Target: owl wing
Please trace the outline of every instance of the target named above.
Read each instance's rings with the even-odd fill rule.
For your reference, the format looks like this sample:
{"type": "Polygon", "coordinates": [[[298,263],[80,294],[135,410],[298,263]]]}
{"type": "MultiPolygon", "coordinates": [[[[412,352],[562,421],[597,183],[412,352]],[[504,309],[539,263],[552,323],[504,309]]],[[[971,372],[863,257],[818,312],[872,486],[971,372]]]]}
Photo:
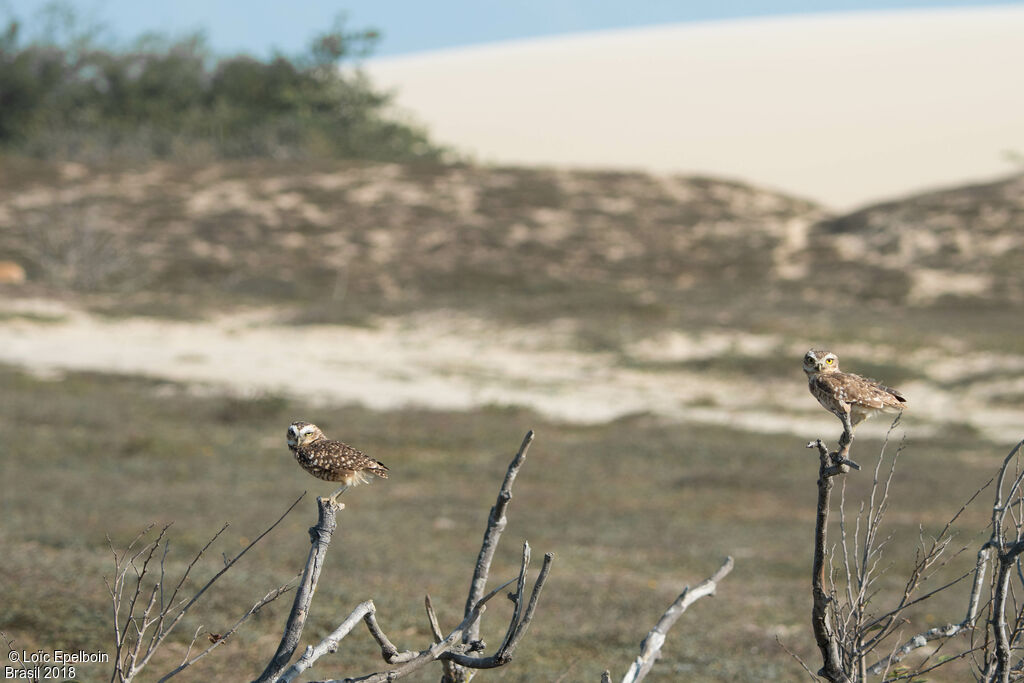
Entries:
{"type": "Polygon", "coordinates": [[[339,481],[347,477],[350,472],[369,472],[382,478],[388,478],[388,468],[382,463],[366,455],[362,452],[342,442],[325,439],[321,439],[311,443],[304,450],[304,454],[311,467],[321,471],[317,476],[334,481],[339,481]]]}
{"type": "Polygon", "coordinates": [[[872,379],[849,373],[842,373],[845,377],[842,383],[843,401],[876,410],[883,410],[887,408],[902,408],[907,400],[900,392],[872,379]]]}

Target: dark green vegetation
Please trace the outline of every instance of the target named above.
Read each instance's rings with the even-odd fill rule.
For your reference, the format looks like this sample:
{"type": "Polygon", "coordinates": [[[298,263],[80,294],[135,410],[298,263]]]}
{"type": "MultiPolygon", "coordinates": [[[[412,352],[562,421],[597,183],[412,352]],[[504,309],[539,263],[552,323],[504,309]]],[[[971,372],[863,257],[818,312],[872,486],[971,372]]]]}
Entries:
{"type": "MultiPolygon", "coordinates": [[[[492,576],[495,581],[515,574],[521,540],[529,540],[536,556],[554,551],[557,560],[535,622],[511,667],[480,674],[482,681],[596,680],[606,666],[620,677],[643,636],[683,587],[709,576],[727,553],[736,557],[736,570],[722,582],[718,597],[697,602],[672,631],[650,681],[795,681],[805,675],[776,642],[776,636],[815,668],[818,662],[809,630],[809,577],[817,459],[800,438],[754,435],[717,428],[665,424],[642,415],[593,428],[547,423],[527,411],[497,408],[465,414],[411,410],[383,414],[355,407],[315,407],[270,395],[251,399],[203,397],[171,383],[106,375],[70,374],[61,381],[36,380],[13,369],[0,369],[0,481],[4,482],[0,539],[4,560],[0,626],[22,648],[106,649],[109,645],[108,600],[101,578],[113,568],[105,536],[123,546],[147,523],[173,521],[168,571],[175,574],[225,520],[232,524],[194,573],[200,583],[221,566],[221,552],[232,555],[308,488],[309,498],[211,593],[183,626],[150,673],[176,666],[194,630],[223,632],[253,602],[300,570],[308,550],[307,527],[316,521],[312,497],[332,488],[302,473],[284,447],[284,429],[293,418],[308,418],[369,451],[392,467],[392,479],[348,492],[303,644],[326,634],[360,601],[373,597],[381,625],[400,647],[422,647],[429,639],[421,598],[429,591],[446,629],[457,623],[486,517],[508,462],[528,428],[538,434],[515,488],[510,517],[492,576]]],[[[978,445],[972,435],[945,434],[942,439],[912,441],[901,456],[889,515],[893,532],[883,563],[893,563],[879,584],[879,603],[898,593],[922,524],[924,534],[936,533],[964,499],[991,476],[1002,453],[978,445]]],[[[275,647],[289,605],[288,598],[266,607],[235,640],[204,660],[184,680],[243,680],[259,671],[275,647]]],[[[369,671],[381,664],[371,640],[361,627],[315,670],[321,677],[369,671]]],[[[987,520],[983,496],[961,521],[955,547],[970,546],[942,575],[970,566],[987,520]]],[[[907,630],[960,619],[967,587],[917,612],[907,630]]],[[[866,471],[848,476],[848,499],[861,500],[879,444],[865,439],[853,447],[866,471]]],[[[497,643],[507,604],[489,609],[484,638],[497,643]]],[[[108,670],[89,665],[78,680],[105,680],[108,670]]],[[[436,671],[415,680],[437,680],[436,671]]]]}
{"type": "Polygon", "coordinates": [[[375,89],[355,68],[339,69],[339,63],[369,54],[378,35],[372,30],[349,30],[339,21],[331,31],[313,39],[307,54],[260,59],[246,55],[223,57],[212,54],[201,34],[175,40],[150,34],[123,48],[105,45],[99,28],[81,26],[69,5],[49,4],[27,24],[14,18],[0,28],[0,151],[40,158],[90,161],[164,159],[199,161],[234,158],[349,158],[390,160],[439,159],[444,150],[430,141],[425,132],[388,114],[389,96],[375,89]]]}

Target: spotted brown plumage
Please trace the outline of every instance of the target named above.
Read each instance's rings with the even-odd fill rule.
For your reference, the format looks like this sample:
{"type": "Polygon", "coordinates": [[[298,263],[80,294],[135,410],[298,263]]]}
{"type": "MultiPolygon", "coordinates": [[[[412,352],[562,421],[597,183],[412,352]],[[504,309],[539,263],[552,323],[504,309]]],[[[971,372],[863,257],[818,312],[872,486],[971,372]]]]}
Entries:
{"type": "Polygon", "coordinates": [[[337,497],[349,487],[371,481],[371,474],[387,480],[389,470],[385,465],[354,448],[339,441],[328,439],[319,427],[308,422],[296,421],[289,426],[287,434],[288,446],[299,464],[311,475],[324,480],[343,483],[341,487],[330,497],[331,503],[335,502],[337,497]]]}
{"type": "Polygon", "coordinates": [[[879,413],[893,413],[901,411],[905,407],[906,398],[897,390],[860,375],[840,371],[838,357],[830,351],[821,349],[810,349],[803,359],[803,368],[808,377],[809,390],[822,406],[840,418],[850,433],[861,422],[879,413]]]}

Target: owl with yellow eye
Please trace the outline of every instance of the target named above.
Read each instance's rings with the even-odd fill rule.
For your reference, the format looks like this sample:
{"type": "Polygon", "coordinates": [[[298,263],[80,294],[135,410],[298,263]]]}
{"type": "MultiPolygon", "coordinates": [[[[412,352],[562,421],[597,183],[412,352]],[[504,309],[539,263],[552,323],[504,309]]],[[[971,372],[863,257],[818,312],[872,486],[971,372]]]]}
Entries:
{"type": "Polygon", "coordinates": [[[852,438],[854,428],[863,421],[879,413],[896,413],[902,411],[907,399],[897,390],[856,374],[840,371],[838,356],[830,351],[821,349],[811,349],[804,356],[803,369],[808,378],[810,392],[822,406],[837,416],[844,424],[844,433],[852,438]]]}

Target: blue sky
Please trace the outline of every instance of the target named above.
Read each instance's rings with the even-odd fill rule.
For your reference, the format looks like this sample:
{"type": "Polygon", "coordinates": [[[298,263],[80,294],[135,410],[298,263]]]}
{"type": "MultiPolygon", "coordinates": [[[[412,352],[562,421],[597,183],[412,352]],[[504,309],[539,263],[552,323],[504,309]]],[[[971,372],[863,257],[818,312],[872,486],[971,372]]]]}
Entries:
{"type": "MultiPolygon", "coordinates": [[[[329,29],[338,13],[347,13],[351,28],[377,28],[383,35],[374,55],[388,56],[498,41],[580,32],[682,22],[820,12],[1022,4],[1018,2],[935,0],[753,0],[508,0],[501,2],[481,0],[159,0],[71,0],[81,17],[108,27],[108,36],[124,44],[144,32],[157,31],[175,36],[202,30],[217,53],[247,52],[264,58],[276,50],[292,55],[303,50],[312,36],[329,29]]],[[[42,0],[0,0],[0,17],[12,14],[26,21],[47,3],[42,0]]]]}

